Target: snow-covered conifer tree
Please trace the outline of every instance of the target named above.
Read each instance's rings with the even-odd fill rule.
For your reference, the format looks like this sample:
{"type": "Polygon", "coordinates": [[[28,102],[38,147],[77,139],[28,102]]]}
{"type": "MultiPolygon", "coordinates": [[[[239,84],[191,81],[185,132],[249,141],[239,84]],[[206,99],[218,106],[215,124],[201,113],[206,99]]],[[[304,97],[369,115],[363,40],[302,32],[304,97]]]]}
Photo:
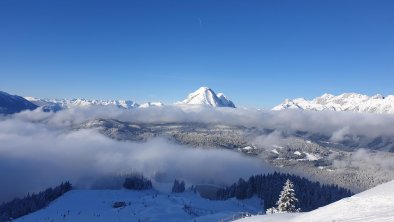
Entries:
{"type": "Polygon", "coordinates": [[[298,212],[301,210],[298,208],[296,208],[296,203],[297,205],[298,200],[295,195],[294,186],[292,182],[288,179],[285,184],[282,191],[281,192],[278,200],[276,206],[277,204],[276,211],[279,213],[287,213],[298,212]]]}

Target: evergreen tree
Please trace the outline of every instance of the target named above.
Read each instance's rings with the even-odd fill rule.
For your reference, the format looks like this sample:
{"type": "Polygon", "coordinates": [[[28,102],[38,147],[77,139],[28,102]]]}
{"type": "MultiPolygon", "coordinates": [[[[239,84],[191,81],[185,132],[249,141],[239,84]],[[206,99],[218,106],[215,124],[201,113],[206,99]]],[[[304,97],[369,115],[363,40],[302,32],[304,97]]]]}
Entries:
{"type": "Polygon", "coordinates": [[[339,187],[336,185],[324,185],[317,182],[313,182],[295,175],[276,173],[276,172],[272,174],[250,176],[249,181],[240,180],[228,187],[221,188],[217,191],[215,200],[224,200],[235,197],[238,199],[242,199],[249,198],[255,195],[263,200],[264,200],[264,209],[274,208],[268,212],[276,212],[275,207],[283,186],[288,178],[290,179],[294,185],[294,190],[297,195],[298,203],[295,205],[300,208],[305,212],[313,210],[352,195],[350,190],[339,187]]]}
{"type": "Polygon", "coordinates": [[[237,184],[235,191],[235,197],[238,199],[242,200],[247,198],[247,189],[248,185],[246,181],[241,178],[240,178],[237,184]]]}
{"type": "Polygon", "coordinates": [[[54,188],[50,188],[37,194],[29,194],[23,198],[17,198],[11,201],[6,203],[0,204],[0,222],[7,221],[12,221],[12,219],[15,219],[31,213],[41,209],[47,206],[51,202],[72,189],[71,183],[66,182],[54,188]]]}
{"type": "Polygon", "coordinates": [[[185,191],[185,185],[184,181],[180,182],[179,181],[175,179],[172,189],[172,192],[175,193],[181,193],[185,191]]]}
{"type": "Polygon", "coordinates": [[[151,181],[145,178],[141,175],[132,175],[128,177],[126,177],[124,182],[123,185],[124,188],[134,190],[143,190],[152,189],[152,185],[151,181]]]}
{"type": "Polygon", "coordinates": [[[278,213],[289,213],[298,212],[301,210],[295,207],[298,202],[298,200],[295,195],[294,186],[292,182],[288,179],[287,180],[280,194],[276,209],[278,213]]]}

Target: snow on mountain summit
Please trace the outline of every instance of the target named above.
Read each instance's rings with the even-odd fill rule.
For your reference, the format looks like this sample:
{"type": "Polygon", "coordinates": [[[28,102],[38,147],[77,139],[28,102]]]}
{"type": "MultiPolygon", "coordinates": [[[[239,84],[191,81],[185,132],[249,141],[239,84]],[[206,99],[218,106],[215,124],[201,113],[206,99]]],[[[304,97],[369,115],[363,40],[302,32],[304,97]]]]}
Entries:
{"type": "Polygon", "coordinates": [[[394,96],[392,95],[385,97],[379,94],[373,96],[369,96],[356,93],[345,93],[337,96],[330,94],[325,93],[321,96],[311,100],[307,100],[303,98],[291,99],[287,99],[282,103],[272,109],[273,110],[295,109],[308,110],[321,111],[325,110],[340,111],[363,112],[365,113],[388,114],[394,114],[394,96]]]}
{"type": "Polygon", "coordinates": [[[206,105],[214,107],[230,107],[235,108],[235,106],[233,102],[226,97],[223,93],[219,93],[217,94],[211,89],[207,87],[200,87],[199,89],[194,92],[189,94],[187,98],[181,102],[177,103],[178,104],[199,105],[206,105]]]}

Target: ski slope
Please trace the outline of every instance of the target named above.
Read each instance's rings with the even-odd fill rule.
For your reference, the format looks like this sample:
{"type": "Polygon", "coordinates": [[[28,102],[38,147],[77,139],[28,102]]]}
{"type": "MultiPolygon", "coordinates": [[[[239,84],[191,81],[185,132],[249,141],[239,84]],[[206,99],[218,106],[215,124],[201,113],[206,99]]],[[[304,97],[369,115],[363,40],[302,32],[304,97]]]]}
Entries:
{"type": "Polygon", "coordinates": [[[394,180],[348,198],[346,198],[326,206],[307,213],[284,214],[268,215],[256,216],[242,219],[238,222],[311,222],[315,221],[322,222],[336,222],[340,221],[347,222],[394,222],[394,180]]]}
{"type": "Polygon", "coordinates": [[[214,201],[201,198],[199,195],[189,191],[182,193],[160,193],[154,190],[143,191],[121,190],[72,190],[56,200],[46,208],[13,221],[26,222],[54,222],[58,221],[67,222],[84,222],[89,221],[102,222],[125,221],[129,222],[140,221],[207,221],[218,221],[226,218],[230,218],[243,212],[247,212],[255,214],[261,211],[260,199],[254,198],[242,201],[231,199],[224,201],[214,201]],[[125,202],[127,206],[118,208],[113,208],[113,204],[120,201],[125,202]]]}

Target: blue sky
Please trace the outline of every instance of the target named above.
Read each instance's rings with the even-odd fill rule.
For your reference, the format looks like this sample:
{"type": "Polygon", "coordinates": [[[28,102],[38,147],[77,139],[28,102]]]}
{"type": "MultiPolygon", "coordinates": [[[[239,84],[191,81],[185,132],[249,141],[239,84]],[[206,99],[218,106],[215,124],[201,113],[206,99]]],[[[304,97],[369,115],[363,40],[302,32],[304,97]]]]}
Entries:
{"type": "Polygon", "coordinates": [[[0,90],[25,96],[48,97],[119,99],[131,99],[137,102],[159,100],[168,103],[182,99],[200,86],[208,86],[217,91],[222,91],[239,106],[270,108],[286,98],[302,97],[312,98],[327,92],[335,94],[346,92],[357,92],[367,94],[394,94],[394,1],[367,0],[286,0],[240,0],[236,1],[154,0],[127,1],[111,0],[39,0],[35,1],[21,0],[1,0],[0,8],[0,90]]]}

